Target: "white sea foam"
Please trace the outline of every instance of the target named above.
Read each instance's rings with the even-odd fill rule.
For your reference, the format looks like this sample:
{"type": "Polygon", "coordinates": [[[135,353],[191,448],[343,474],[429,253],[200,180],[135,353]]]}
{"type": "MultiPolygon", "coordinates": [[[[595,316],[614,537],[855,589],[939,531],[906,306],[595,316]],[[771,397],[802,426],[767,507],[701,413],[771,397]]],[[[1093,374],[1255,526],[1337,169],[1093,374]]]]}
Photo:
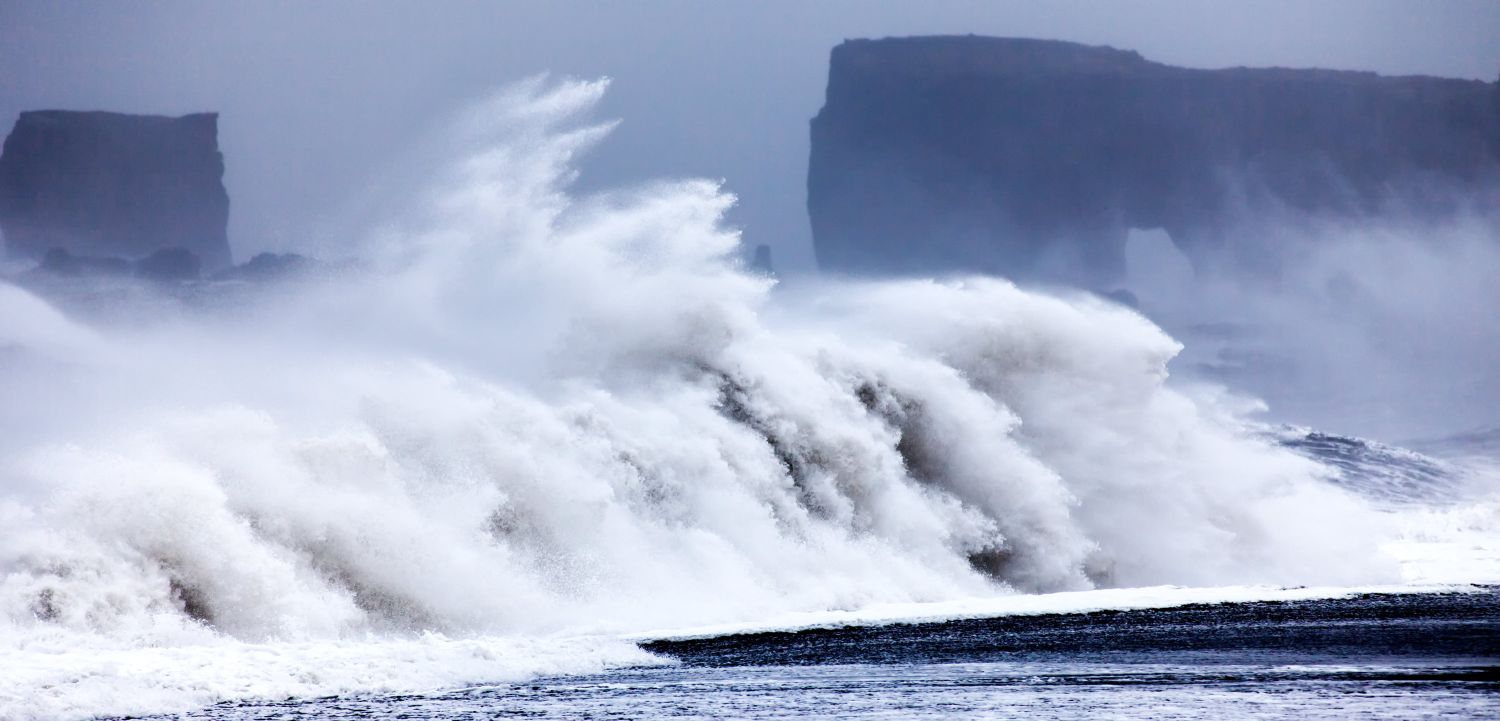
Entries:
{"type": "Polygon", "coordinates": [[[1395,537],[1384,545],[1384,550],[1400,562],[1405,580],[1412,584],[1473,583],[1500,585],[1500,494],[1436,507],[1412,507],[1392,513],[1399,529],[1395,537]]]}
{"type": "Polygon", "coordinates": [[[605,84],[532,80],[481,106],[445,137],[463,150],[412,211],[395,213],[354,252],[370,261],[359,273],[270,287],[238,304],[155,315],[115,307],[108,323],[66,318],[26,292],[0,284],[0,528],[0,717],[57,717],[179,709],[224,699],[407,689],[652,661],[618,641],[557,640],[910,604],[1142,585],[1399,583],[1402,569],[1379,545],[1400,533],[1393,519],[1325,480],[1329,469],[1277,446],[1244,421],[1241,401],[1167,383],[1167,365],[1180,346],[1137,313],[1094,299],[1037,294],[985,277],[947,282],[821,283],[772,291],[772,281],[739,270],[736,234],[719,223],[732,198],[711,182],[677,181],[581,199],[569,196],[570,162],[608,129],[578,124],[605,84]]]}
{"type": "Polygon", "coordinates": [[[230,699],[280,700],[357,693],[422,693],[482,683],[518,682],[544,675],[595,673],[619,667],[661,664],[667,661],[640,650],[636,645],[618,640],[571,638],[494,638],[453,639],[432,635],[403,639],[254,644],[219,638],[202,643],[164,646],[102,646],[93,641],[56,633],[30,639],[21,647],[0,649],[0,672],[6,680],[0,687],[0,711],[7,720],[24,721],[185,712],[230,699]]]}

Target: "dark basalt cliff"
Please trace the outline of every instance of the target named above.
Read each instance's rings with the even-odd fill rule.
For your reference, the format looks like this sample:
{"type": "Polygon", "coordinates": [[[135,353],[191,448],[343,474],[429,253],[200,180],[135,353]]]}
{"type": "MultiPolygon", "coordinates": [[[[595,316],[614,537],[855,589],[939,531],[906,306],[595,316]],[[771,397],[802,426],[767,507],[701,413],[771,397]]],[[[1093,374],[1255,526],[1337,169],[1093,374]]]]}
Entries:
{"type": "Polygon", "coordinates": [[[228,199],[222,180],[225,165],[217,143],[217,114],[194,114],[176,118],[99,112],[36,111],[22,113],[0,152],[0,224],[8,257],[41,259],[50,251],[86,258],[120,258],[136,262],[166,249],[191,252],[207,271],[230,265],[227,237],[228,199]]]}
{"type": "Polygon", "coordinates": [[[874,274],[980,272],[1109,288],[1123,273],[1125,238],[1130,228],[1164,228],[1196,265],[1229,262],[1274,267],[1278,260],[1251,241],[1223,254],[1228,237],[1256,220],[1302,216],[1360,217],[1388,213],[1431,220],[1463,211],[1493,212],[1500,204],[1500,86],[1476,81],[1320,70],[1258,69],[1191,70],[1154,63],[1133,52],[1052,41],[967,36],[845,41],[833,51],[825,106],[812,122],[808,201],[817,257],[825,271],[874,274]]]}

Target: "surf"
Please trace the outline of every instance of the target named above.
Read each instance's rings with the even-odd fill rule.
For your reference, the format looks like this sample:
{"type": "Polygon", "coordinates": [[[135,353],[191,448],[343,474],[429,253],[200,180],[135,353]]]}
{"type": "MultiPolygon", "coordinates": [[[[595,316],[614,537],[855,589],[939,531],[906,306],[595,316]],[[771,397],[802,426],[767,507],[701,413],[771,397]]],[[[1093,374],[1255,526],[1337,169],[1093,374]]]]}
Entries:
{"type": "Polygon", "coordinates": [[[221,303],[133,295],[107,313],[67,312],[18,287],[1,286],[0,479],[0,648],[12,687],[4,715],[39,717],[186,709],[219,700],[423,688],[661,661],[628,642],[649,629],[745,625],[780,618],[1034,594],[1155,586],[1356,587],[1403,582],[1401,562],[1381,545],[1402,532],[1389,514],[1335,482],[1336,469],[1279,444],[1253,417],[1255,403],[1214,388],[1173,382],[1168,367],[1182,346],[1138,312],[1092,295],[1028,290],[1001,279],[778,282],[744,267],[738,233],[722,221],[735,199],[717,182],[679,179],[584,196],[572,192],[578,159],[612,127],[591,118],[608,82],[532,79],[473,106],[437,137],[445,160],[345,250],[361,261],[333,274],[237,292],[221,303]],[[229,681],[217,656],[247,659],[258,682],[229,681]]]}

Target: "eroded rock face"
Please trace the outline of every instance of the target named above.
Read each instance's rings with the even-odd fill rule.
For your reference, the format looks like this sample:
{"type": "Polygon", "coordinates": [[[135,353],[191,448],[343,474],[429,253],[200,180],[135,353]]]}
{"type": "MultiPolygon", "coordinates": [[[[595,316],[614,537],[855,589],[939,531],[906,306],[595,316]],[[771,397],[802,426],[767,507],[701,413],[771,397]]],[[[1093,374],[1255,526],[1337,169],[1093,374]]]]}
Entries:
{"type": "Polygon", "coordinates": [[[1320,216],[1355,218],[1388,213],[1424,219],[1500,209],[1500,85],[1476,81],[1319,70],[1257,69],[1192,70],[1154,63],[1133,52],[1063,42],[966,36],[847,41],[833,50],[826,103],[812,123],[808,200],[817,257],[824,271],[878,274],[979,272],[1108,288],[1123,274],[1125,237],[1131,228],[1164,228],[1195,265],[1222,263],[1275,268],[1277,255],[1249,237],[1226,253],[1238,230],[1269,218],[1320,216]]]}
{"type": "Polygon", "coordinates": [[[224,163],[217,145],[217,114],[207,113],[173,117],[48,110],[21,113],[0,154],[0,229],[4,230],[5,252],[11,258],[41,259],[54,248],[81,257],[114,257],[140,261],[164,250],[175,249],[194,255],[206,271],[227,267],[231,261],[227,237],[228,197],[222,182],[224,163]]]}

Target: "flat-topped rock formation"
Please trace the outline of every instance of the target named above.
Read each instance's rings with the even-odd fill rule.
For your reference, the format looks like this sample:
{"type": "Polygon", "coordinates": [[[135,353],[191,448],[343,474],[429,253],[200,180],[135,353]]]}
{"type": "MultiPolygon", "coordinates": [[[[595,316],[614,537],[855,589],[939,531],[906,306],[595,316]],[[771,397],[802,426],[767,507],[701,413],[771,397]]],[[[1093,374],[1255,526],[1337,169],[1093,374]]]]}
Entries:
{"type": "Polygon", "coordinates": [[[1133,52],[1054,41],[966,36],[847,41],[832,51],[826,104],[812,122],[808,204],[819,265],[826,271],[874,274],[979,272],[1108,288],[1123,274],[1125,239],[1130,228],[1164,228],[1195,265],[1277,266],[1277,252],[1244,228],[1286,217],[1358,218],[1388,214],[1425,220],[1500,209],[1500,86],[1477,81],[1322,70],[1254,69],[1193,70],[1153,63],[1133,52]]]}
{"type": "Polygon", "coordinates": [[[192,254],[208,272],[231,264],[227,235],[228,197],[223,184],[224,162],[217,143],[217,114],[205,113],[174,117],[48,110],[22,113],[0,151],[0,223],[7,257],[40,260],[53,250],[84,258],[116,258],[138,262],[166,250],[178,249],[192,254]]]}

